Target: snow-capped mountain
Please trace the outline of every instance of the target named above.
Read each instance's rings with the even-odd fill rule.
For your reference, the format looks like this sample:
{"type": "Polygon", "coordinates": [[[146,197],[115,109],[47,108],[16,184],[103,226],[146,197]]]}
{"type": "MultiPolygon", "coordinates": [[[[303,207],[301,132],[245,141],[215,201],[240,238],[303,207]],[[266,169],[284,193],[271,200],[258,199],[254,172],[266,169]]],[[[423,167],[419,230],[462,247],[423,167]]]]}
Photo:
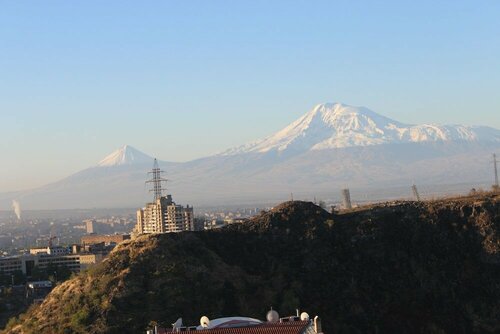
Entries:
{"type": "Polygon", "coordinates": [[[103,167],[119,166],[126,165],[139,164],[143,164],[152,163],[154,159],[146,154],[128,145],[123,146],[107,156],[98,163],[98,166],[103,167]]]}
{"type": "MultiPolygon", "coordinates": [[[[332,199],[338,198],[340,188],[349,186],[354,201],[358,198],[365,200],[411,195],[410,184],[417,183],[422,196],[445,193],[449,191],[466,191],[473,187],[487,187],[492,181],[491,153],[500,151],[500,130],[486,127],[423,125],[409,125],[387,118],[365,108],[336,104],[320,104],[282,130],[264,139],[215,155],[182,163],[159,161],[169,180],[166,187],[178,203],[201,206],[260,203],[267,201],[282,201],[288,199],[291,191],[296,198],[311,199],[315,196],[332,199]]],[[[144,182],[148,177],[147,172],[154,166],[152,157],[127,145],[112,153],[95,165],[55,182],[33,190],[0,194],[0,209],[9,210],[13,199],[18,200],[25,209],[47,209],[141,207],[152,198],[144,182]]],[[[156,152],[160,157],[166,152],[156,152]]]]}
{"type": "Polygon", "coordinates": [[[433,124],[413,125],[401,123],[378,114],[364,107],[356,107],[338,103],[325,103],[316,106],[303,116],[282,130],[264,139],[223,152],[222,155],[226,155],[246,153],[263,153],[273,151],[290,151],[301,152],[309,150],[318,150],[387,144],[412,143],[446,141],[481,141],[500,142],[500,131],[492,128],[481,126],[474,127],[457,125],[437,125],[433,124]]]}

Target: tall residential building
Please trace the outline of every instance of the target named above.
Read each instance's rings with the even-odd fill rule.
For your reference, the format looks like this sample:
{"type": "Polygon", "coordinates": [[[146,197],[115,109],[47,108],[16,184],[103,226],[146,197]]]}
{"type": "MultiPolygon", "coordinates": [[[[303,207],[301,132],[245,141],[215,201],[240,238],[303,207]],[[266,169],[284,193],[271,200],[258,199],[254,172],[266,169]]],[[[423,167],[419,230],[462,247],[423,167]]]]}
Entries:
{"type": "Polygon", "coordinates": [[[139,234],[150,233],[164,233],[188,231],[194,231],[194,221],[193,208],[188,206],[185,207],[177,204],[173,201],[171,195],[167,195],[166,197],[161,197],[157,199],[152,203],[148,203],[146,207],[137,211],[137,223],[134,231],[139,234]]]}
{"type": "Polygon", "coordinates": [[[194,221],[193,208],[188,206],[185,207],[177,204],[173,201],[171,195],[162,196],[162,183],[167,181],[160,176],[162,172],[159,167],[156,158],[151,173],[153,179],[146,181],[154,186],[150,191],[154,192],[154,202],[146,204],[146,207],[137,211],[137,223],[134,230],[135,234],[156,233],[166,233],[188,231],[194,231],[194,221]]]}
{"type": "Polygon", "coordinates": [[[86,224],[85,225],[87,234],[93,234],[97,231],[95,231],[95,227],[96,221],[92,219],[82,221],[86,224]]]}

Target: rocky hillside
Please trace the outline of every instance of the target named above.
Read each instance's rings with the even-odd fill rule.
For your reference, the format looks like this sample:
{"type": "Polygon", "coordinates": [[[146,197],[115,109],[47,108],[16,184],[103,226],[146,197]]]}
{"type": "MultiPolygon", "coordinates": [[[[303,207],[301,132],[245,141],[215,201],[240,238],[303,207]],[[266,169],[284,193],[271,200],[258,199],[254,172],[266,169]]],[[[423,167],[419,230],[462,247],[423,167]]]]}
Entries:
{"type": "Polygon", "coordinates": [[[119,245],[107,260],[97,267],[58,286],[40,306],[32,308],[15,323],[11,322],[5,333],[141,333],[154,321],[167,326],[182,316],[186,324],[197,324],[201,315],[212,317],[242,315],[263,318],[271,305],[283,315],[294,313],[296,308],[323,316],[325,333],[492,333],[500,330],[500,195],[480,196],[418,203],[414,202],[385,203],[334,216],[309,202],[287,202],[240,225],[216,231],[144,236],[119,245]]]}

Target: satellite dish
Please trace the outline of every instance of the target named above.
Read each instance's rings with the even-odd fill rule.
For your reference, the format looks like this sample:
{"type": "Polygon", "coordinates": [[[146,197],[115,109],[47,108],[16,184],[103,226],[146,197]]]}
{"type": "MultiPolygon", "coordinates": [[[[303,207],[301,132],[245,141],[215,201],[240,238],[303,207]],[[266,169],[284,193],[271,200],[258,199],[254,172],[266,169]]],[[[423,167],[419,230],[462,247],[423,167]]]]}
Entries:
{"type": "Polygon", "coordinates": [[[266,317],[267,321],[271,323],[277,323],[279,320],[279,315],[276,311],[271,309],[267,314],[266,317]]]}
{"type": "Polygon", "coordinates": [[[176,322],[172,324],[173,328],[174,332],[175,331],[183,326],[182,318],[178,318],[176,322]]]}
{"type": "Polygon", "coordinates": [[[301,322],[302,321],[308,321],[310,318],[309,314],[305,312],[302,312],[300,315],[301,322]]]}
{"type": "Polygon", "coordinates": [[[210,321],[208,317],[206,316],[202,316],[200,320],[200,325],[204,328],[208,328],[208,327],[210,323],[210,321]]]}

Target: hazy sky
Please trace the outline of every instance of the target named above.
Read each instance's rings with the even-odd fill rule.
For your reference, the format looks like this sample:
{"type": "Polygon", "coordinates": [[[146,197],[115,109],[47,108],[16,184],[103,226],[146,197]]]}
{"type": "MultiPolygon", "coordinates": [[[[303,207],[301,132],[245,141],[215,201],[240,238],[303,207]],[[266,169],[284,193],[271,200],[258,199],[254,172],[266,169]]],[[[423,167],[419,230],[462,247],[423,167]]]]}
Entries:
{"type": "Polygon", "coordinates": [[[408,123],[446,123],[483,124],[500,128],[500,1],[355,1],[89,1],[0,1],[0,191],[29,188],[53,181],[94,164],[117,147],[128,144],[163,160],[181,161],[211,154],[273,133],[305,113],[315,104],[329,101],[365,106],[386,116],[408,123]]]}

